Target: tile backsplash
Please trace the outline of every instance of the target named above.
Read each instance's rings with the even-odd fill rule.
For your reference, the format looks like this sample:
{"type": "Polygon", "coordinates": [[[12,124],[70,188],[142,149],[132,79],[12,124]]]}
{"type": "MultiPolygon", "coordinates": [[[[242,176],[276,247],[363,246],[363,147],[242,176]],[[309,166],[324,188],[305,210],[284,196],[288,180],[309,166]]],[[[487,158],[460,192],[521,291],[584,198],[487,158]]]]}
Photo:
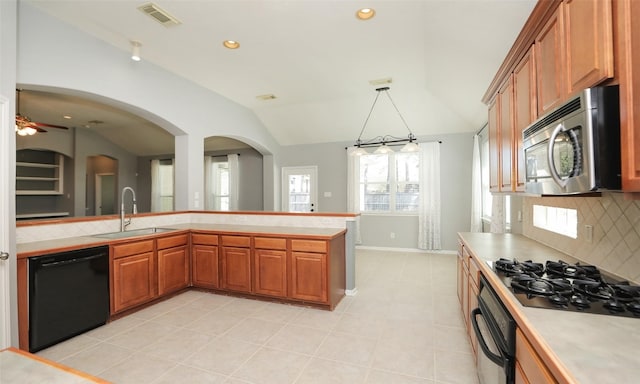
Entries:
{"type": "Polygon", "coordinates": [[[604,270],[636,283],[640,283],[640,200],[628,200],[623,193],[614,193],[604,192],[602,196],[592,197],[524,197],[523,202],[523,235],[572,256],[586,263],[595,265],[604,270]],[[577,240],[539,228],[533,226],[533,205],[540,205],[576,209],[578,217],[577,240]],[[586,225],[593,226],[592,241],[588,241],[586,225]]]}

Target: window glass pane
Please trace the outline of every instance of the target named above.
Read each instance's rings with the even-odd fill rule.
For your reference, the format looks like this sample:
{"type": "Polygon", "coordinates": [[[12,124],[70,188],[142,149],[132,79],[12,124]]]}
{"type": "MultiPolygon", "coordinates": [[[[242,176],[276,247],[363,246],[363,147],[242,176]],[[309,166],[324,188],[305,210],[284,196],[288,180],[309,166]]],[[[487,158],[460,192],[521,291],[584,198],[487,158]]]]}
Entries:
{"type": "Polygon", "coordinates": [[[577,238],[577,210],[571,209],[545,206],[533,205],[533,225],[540,228],[544,229],[573,238],[577,238]]]}
{"type": "Polygon", "coordinates": [[[360,157],[360,209],[362,211],[390,211],[390,189],[389,180],[390,176],[389,167],[389,163],[390,159],[389,155],[365,155],[360,157]]]}
{"type": "Polygon", "coordinates": [[[174,178],[174,174],[173,159],[164,159],[159,161],[159,183],[160,205],[159,209],[164,212],[173,210],[174,178]]]}
{"type": "Polygon", "coordinates": [[[396,165],[396,189],[395,210],[401,212],[408,212],[417,211],[418,207],[419,191],[419,155],[416,153],[399,153],[395,155],[396,165]]]}
{"type": "Polygon", "coordinates": [[[310,197],[311,175],[307,174],[298,174],[294,175],[289,175],[289,212],[309,212],[311,209],[310,197]]]}
{"type": "Polygon", "coordinates": [[[360,181],[364,183],[373,182],[380,182],[389,183],[389,155],[364,155],[360,157],[360,181]]]}

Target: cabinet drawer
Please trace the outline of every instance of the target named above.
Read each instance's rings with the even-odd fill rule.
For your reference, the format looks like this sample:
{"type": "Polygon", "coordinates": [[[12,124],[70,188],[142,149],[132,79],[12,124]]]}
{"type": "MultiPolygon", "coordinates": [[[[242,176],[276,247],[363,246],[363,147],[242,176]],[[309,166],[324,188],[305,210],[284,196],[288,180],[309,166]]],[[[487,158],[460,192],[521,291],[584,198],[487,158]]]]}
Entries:
{"type": "Polygon", "coordinates": [[[477,261],[474,257],[470,257],[469,260],[469,273],[472,280],[476,287],[480,286],[479,285],[479,274],[480,272],[478,264],[477,266],[477,261]]]}
{"type": "Polygon", "coordinates": [[[218,245],[218,235],[210,234],[192,233],[192,244],[211,245],[218,245]]]}
{"type": "Polygon", "coordinates": [[[250,247],[250,237],[246,236],[223,236],[225,235],[221,236],[221,242],[223,246],[249,247],[250,247]]]}
{"type": "Polygon", "coordinates": [[[293,251],[320,252],[327,252],[327,242],[322,240],[313,240],[295,239],[291,241],[291,247],[293,251]]]}
{"type": "Polygon", "coordinates": [[[286,250],[286,239],[282,238],[255,237],[254,242],[255,248],[264,249],[286,250]]]}
{"type": "Polygon", "coordinates": [[[118,258],[141,253],[150,252],[154,251],[154,240],[145,240],[136,242],[113,246],[113,257],[118,258]]]}
{"type": "Polygon", "coordinates": [[[179,235],[172,236],[159,238],[157,240],[157,248],[160,249],[170,248],[174,247],[181,246],[188,244],[188,234],[183,234],[179,235]]]}

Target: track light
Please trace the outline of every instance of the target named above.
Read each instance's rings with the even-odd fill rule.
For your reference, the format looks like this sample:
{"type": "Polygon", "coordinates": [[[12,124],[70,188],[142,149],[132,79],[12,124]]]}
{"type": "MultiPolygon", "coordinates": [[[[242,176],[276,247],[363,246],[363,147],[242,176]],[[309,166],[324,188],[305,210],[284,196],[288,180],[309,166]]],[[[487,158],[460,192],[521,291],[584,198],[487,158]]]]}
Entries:
{"type": "Polygon", "coordinates": [[[138,41],[131,41],[132,47],[132,52],[131,59],[135,61],[139,61],[141,60],[140,51],[141,43],[138,41]]]}

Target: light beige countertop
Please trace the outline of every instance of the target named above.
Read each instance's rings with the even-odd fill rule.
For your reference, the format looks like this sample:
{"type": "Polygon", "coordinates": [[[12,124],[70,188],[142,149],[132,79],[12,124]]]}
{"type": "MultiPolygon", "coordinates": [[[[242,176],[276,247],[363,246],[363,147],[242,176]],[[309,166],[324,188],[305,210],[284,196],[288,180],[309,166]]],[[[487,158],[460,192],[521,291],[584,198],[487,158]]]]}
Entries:
{"type": "MultiPolygon", "coordinates": [[[[516,298],[485,262],[480,265],[482,272],[494,288],[527,336],[560,382],[586,384],[619,383],[631,383],[638,382],[640,375],[640,360],[637,353],[640,342],[640,318],[632,318],[528,307],[522,306],[516,298]]],[[[515,258],[521,261],[530,260],[541,262],[548,260],[562,260],[573,263],[576,259],[520,235],[479,233],[459,233],[460,237],[472,255],[480,260],[494,261],[502,257],[509,259],[515,258]]]]}
{"type": "Polygon", "coordinates": [[[17,244],[18,258],[37,256],[46,253],[51,253],[111,244],[118,242],[132,241],[161,236],[168,236],[188,231],[208,231],[223,234],[232,234],[298,237],[324,239],[331,239],[345,232],[344,228],[287,227],[279,226],[235,225],[217,224],[188,223],[163,226],[160,227],[176,229],[174,231],[115,239],[108,239],[96,237],[92,235],[22,243],[17,244]]]}
{"type": "Polygon", "coordinates": [[[93,377],[89,375],[43,358],[14,348],[0,350],[0,383],[4,383],[39,384],[43,383],[54,384],[78,384],[101,383],[107,384],[107,381],[93,377]]]}

